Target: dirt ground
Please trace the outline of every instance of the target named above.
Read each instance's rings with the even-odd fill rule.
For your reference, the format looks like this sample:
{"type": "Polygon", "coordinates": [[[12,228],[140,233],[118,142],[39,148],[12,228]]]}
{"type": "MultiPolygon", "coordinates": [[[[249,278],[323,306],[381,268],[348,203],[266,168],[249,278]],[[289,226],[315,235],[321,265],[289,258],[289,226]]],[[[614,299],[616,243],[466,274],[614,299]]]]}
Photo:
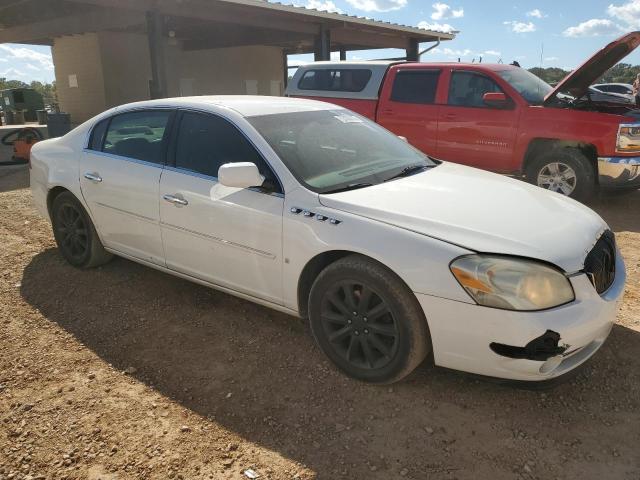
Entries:
{"type": "Polygon", "coordinates": [[[261,479],[640,479],[640,193],[605,198],[592,205],[615,229],[629,272],[624,303],[609,341],[574,379],[548,391],[533,391],[425,365],[403,382],[390,387],[368,386],[340,375],[315,347],[307,326],[299,320],[121,259],[95,270],[79,271],[67,265],[56,252],[49,224],[33,210],[25,167],[0,167],[0,479],[242,479],[246,469],[253,469],[261,479]]]}

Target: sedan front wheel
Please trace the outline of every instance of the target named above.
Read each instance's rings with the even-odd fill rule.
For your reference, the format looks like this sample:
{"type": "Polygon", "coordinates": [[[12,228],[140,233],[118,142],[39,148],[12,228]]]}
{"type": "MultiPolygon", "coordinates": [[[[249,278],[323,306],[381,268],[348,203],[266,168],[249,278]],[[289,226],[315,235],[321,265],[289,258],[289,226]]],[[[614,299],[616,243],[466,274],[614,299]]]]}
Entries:
{"type": "Polygon", "coordinates": [[[431,347],[427,323],[417,299],[400,278],[378,263],[358,255],[351,255],[335,262],[322,271],[312,286],[310,295],[309,314],[312,332],[321,349],[337,367],[354,378],[373,383],[390,383],[400,380],[416,368],[425,358],[431,347]]]}

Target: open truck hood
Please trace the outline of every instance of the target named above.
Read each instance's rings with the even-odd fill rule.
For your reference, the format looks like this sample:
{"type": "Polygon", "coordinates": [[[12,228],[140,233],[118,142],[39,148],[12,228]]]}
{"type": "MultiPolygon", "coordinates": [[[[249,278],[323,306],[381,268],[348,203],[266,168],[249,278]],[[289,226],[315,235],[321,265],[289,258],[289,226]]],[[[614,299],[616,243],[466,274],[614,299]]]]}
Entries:
{"type": "Polygon", "coordinates": [[[575,98],[580,98],[586,94],[590,85],[604,74],[608,70],[638,47],[640,43],[640,31],[634,31],[623,36],[605,46],[574,71],[568,74],[545,98],[544,104],[552,103],[556,97],[560,92],[569,94],[575,98]]]}

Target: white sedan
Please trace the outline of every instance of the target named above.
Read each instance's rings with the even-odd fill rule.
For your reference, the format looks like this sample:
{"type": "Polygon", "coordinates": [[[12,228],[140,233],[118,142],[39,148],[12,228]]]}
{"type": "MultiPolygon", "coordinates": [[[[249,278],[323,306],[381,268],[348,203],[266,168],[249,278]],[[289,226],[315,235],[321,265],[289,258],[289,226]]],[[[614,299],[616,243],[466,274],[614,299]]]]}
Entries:
{"type": "Polygon", "coordinates": [[[598,350],[611,330],[624,288],[625,269],[613,235],[603,220],[590,209],[570,199],[518,181],[467,167],[433,160],[379,126],[347,110],[326,103],[297,99],[243,96],[239,97],[201,97],[147,101],[114,108],[92,119],[61,138],[39,142],[32,150],[31,185],[37,209],[51,220],[60,253],[73,266],[86,268],[104,264],[114,254],[302,318],[308,318],[318,346],[343,372],[362,380],[381,383],[395,382],[410,373],[431,353],[436,365],[494,377],[537,381],[559,376],[582,364],[598,350]]]}

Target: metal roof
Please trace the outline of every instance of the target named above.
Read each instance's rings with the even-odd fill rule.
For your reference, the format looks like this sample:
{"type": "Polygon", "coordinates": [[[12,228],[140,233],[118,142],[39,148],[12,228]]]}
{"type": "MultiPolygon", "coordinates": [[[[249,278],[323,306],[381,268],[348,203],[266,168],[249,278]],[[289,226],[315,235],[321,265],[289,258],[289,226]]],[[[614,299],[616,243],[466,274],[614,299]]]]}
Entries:
{"type": "Polygon", "coordinates": [[[390,22],[378,20],[368,17],[332,12],[277,2],[272,2],[265,0],[219,0],[217,1],[241,5],[246,5],[278,11],[304,14],[331,20],[349,21],[347,22],[386,28],[397,32],[399,31],[417,36],[427,36],[432,38],[424,40],[431,40],[435,37],[444,40],[451,40],[455,38],[457,32],[447,32],[432,30],[390,22]]]}

